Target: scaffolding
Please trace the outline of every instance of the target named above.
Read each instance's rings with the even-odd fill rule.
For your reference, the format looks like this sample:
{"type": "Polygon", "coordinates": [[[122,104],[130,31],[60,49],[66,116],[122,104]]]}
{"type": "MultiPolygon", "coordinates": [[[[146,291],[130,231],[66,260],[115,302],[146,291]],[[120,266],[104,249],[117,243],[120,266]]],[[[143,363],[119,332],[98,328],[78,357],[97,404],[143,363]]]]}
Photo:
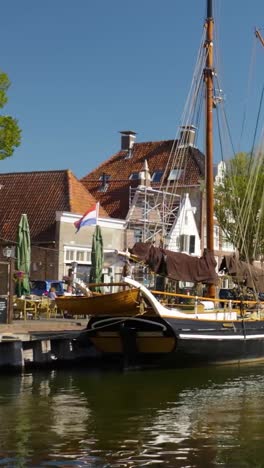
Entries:
{"type": "Polygon", "coordinates": [[[166,246],[166,240],[176,219],[178,213],[180,202],[180,196],[174,193],[167,191],[154,189],[149,186],[140,185],[136,188],[130,188],[129,199],[129,209],[127,217],[127,230],[133,231],[135,235],[135,240],[145,242],[151,242],[158,246],[161,242],[166,246]]]}

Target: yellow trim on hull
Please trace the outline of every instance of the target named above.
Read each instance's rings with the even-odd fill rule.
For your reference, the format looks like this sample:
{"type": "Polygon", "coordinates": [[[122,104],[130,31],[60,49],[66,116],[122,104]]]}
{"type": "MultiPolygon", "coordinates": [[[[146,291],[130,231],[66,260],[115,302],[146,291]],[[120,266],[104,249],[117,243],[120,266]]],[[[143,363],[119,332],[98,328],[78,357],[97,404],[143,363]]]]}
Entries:
{"type": "MultiPolygon", "coordinates": [[[[169,353],[173,351],[175,346],[175,338],[171,337],[157,336],[146,336],[146,332],[143,336],[137,336],[136,341],[136,346],[139,353],[149,354],[158,353],[162,354],[169,353]]],[[[97,350],[103,353],[110,354],[119,354],[123,353],[123,346],[121,338],[118,335],[114,336],[106,333],[104,337],[102,332],[100,336],[90,337],[90,339],[94,345],[97,350]]]]}

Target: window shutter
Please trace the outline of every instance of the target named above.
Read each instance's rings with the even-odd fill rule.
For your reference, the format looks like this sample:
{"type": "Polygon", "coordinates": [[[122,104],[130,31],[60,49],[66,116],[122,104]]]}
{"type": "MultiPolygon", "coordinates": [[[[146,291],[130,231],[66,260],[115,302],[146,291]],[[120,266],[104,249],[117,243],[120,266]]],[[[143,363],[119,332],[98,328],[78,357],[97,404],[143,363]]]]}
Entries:
{"type": "Polygon", "coordinates": [[[180,251],[182,252],[184,249],[184,235],[180,235],[180,251]]]}
{"type": "Polygon", "coordinates": [[[190,235],[189,251],[190,255],[191,254],[195,252],[195,235],[190,235]]]}

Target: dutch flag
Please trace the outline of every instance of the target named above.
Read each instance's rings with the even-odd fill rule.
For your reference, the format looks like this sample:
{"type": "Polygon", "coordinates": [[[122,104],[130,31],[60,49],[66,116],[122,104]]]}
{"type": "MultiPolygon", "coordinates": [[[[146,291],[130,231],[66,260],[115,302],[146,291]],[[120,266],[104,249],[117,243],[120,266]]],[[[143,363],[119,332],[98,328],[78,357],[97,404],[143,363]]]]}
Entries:
{"type": "Polygon", "coordinates": [[[99,211],[99,203],[96,203],[93,207],[88,210],[79,220],[74,222],[74,224],[77,230],[76,229],[76,234],[80,229],[81,227],[86,226],[96,225],[99,211]]]}

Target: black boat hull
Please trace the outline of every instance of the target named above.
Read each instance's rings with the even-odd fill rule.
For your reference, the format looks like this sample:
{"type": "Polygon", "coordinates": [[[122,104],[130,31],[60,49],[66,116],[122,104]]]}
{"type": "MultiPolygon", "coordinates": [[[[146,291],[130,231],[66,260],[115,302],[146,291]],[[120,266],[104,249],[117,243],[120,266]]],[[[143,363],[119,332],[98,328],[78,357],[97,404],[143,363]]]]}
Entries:
{"type": "Polygon", "coordinates": [[[161,364],[178,367],[204,365],[227,364],[264,360],[264,320],[249,321],[251,320],[225,321],[204,320],[152,317],[148,317],[132,319],[123,317],[123,319],[113,317],[111,323],[107,320],[107,328],[104,318],[96,318],[89,323],[87,329],[87,335],[95,347],[99,351],[103,358],[117,359],[134,364],[138,363],[161,364]]]}
{"type": "Polygon", "coordinates": [[[194,363],[214,364],[229,363],[239,363],[243,361],[252,361],[264,359],[264,321],[248,321],[222,322],[210,321],[202,323],[194,320],[189,323],[187,328],[185,322],[168,320],[170,325],[174,331],[177,341],[175,352],[176,360],[194,363]]]}

